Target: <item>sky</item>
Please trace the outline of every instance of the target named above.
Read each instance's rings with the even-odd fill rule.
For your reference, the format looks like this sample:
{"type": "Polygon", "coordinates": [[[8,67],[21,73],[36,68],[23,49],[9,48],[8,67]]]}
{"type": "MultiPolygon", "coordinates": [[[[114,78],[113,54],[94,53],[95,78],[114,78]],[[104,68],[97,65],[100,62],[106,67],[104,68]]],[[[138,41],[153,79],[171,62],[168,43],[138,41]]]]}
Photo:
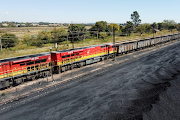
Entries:
{"type": "Polygon", "coordinates": [[[127,21],[131,21],[130,17],[133,12],[136,11],[138,12],[142,21],[141,23],[163,22],[163,20],[173,20],[178,23],[180,23],[180,12],[179,14],[180,9],[179,4],[180,6],[180,0],[0,0],[0,22],[4,21],[27,22],[35,22],[70,23],[94,23],[98,21],[105,21],[109,23],[126,23],[127,21]]]}

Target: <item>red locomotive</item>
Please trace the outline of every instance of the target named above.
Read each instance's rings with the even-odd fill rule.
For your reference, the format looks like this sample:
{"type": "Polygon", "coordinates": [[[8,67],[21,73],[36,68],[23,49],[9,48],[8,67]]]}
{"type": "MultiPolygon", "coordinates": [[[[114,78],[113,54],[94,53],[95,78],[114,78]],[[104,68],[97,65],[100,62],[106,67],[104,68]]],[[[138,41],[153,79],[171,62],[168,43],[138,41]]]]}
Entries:
{"type": "Polygon", "coordinates": [[[111,57],[115,54],[112,53],[117,49],[112,45],[114,44],[103,44],[99,45],[95,45],[87,47],[71,49],[58,51],[54,51],[50,53],[44,53],[26,56],[12,58],[1,60],[0,61],[0,89],[8,87],[14,85],[16,85],[28,80],[32,80],[37,78],[46,76],[50,75],[51,72],[59,73],[77,67],[79,67],[94,63],[109,58],[107,57],[111,57]]]}
{"type": "Polygon", "coordinates": [[[116,52],[116,47],[111,44],[103,44],[99,45],[95,45],[87,47],[73,49],[57,51],[51,52],[52,61],[53,61],[54,70],[57,74],[58,73],[71,69],[73,69],[75,67],[85,66],[86,65],[100,61],[108,58],[109,57],[113,57],[115,50],[116,52]]]}
{"type": "Polygon", "coordinates": [[[23,82],[25,81],[23,80],[31,80],[36,78],[40,76],[46,76],[50,74],[51,62],[51,57],[50,53],[44,53],[40,54],[30,55],[28,56],[18,57],[6,59],[0,61],[0,89],[3,88],[10,87],[8,86],[19,84],[23,82]]]}

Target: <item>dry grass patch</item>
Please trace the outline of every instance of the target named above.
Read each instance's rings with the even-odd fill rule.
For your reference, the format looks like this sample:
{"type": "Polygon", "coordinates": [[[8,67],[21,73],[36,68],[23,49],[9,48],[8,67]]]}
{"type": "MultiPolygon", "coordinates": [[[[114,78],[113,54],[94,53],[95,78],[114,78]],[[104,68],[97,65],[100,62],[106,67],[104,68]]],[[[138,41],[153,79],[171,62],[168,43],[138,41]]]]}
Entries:
{"type": "MultiPolygon", "coordinates": [[[[4,31],[6,33],[11,34],[15,34],[19,39],[20,41],[25,34],[35,35],[39,33],[37,32],[45,31],[49,31],[55,28],[55,27],[10,27],[12,28],[0,28],[0,30],[4,31]]],[[[63,28],[67,29],[69,27],[56,27],[56,28],[56,29],[63,28]]]]}

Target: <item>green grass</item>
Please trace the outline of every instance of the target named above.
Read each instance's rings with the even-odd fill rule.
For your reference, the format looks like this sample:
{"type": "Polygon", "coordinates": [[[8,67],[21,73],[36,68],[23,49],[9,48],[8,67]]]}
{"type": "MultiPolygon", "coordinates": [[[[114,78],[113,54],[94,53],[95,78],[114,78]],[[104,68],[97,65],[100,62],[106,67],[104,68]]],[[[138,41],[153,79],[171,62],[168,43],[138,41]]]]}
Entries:
{"type": "Polygon", "coordinates": [[[4,92],[0,95],[5,96],[7,94],[4,92]]]}
{"type": "MultiPolygon", "coordinates": [[[[6,49],[3,49],[3,53],[0,53],[0,59],[13,57],[26,55],[40,53],[44,52],[48,52],[50,51],[50,47],[53,47],[53,49],[51,50],[55,51],[54,45],[53,43],[45,44],[44,43],[43,47],[29,46],[20,42],[19,44],[14,47],[6,49]]],[[[113,37],[111,36],[109,36],[104,39],[104,40],[100,38],[98,39],[95,37],[91,39],[85,39],[84,41],[80,41],[74,42],[74,46],[75,48],[80,47],[88,46],[93,45],[107,43],[113,42],[113,37]]],[[[144,33],[141,37],[139,33],[132,33],[131,36],[120,36],[116,35],[115,40],[116,38],[116,41],[128,40],[133,39],[140,39],[151,38],[153,37],[153,33],[149,34],[144,33]]],[[[69,40],[67,45],[67,41],[65,41],[59,45],[58,46],[57,50],[70,49],[72,48],[72,44],[69,40]]],[[[170,34],[171,33],[167,30],[163,30],[158,33],[154,34],[155,37],[159,36],[164,35],[170,34]]],[[[177,29],[171,32],[178,33],[177,29]]]]}

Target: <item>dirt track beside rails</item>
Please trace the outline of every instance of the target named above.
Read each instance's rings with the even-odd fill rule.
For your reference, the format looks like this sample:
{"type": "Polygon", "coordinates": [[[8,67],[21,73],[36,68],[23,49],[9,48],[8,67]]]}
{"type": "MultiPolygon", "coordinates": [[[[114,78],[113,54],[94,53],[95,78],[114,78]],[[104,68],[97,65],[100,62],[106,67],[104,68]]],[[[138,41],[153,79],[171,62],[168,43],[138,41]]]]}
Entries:
{"type": "MultiPolygon", "coordinates": [[[[173,91],[179,90],[177,86],[179,86],[180,82],[174,82],[179,80],[180,72],[180,52],[179,45],[180,47],[180,42],[176,43],[170,43],[174,45],[172,45],[160,49],[160,48],[155,47],[156,51],[151,52],[149,51],[148,53],[138,57],[138,52],[131,54],[133,55],[128,55],[124,58],[131,58],[131,59],[119,64],[115,64],[105,70],[97,71],[100,72],[90,76],[87,76],[78,81],[69,84],[57,89],[53,92],[49,92],[54,89],[52,88],[46,91],[48,93],[46,95],[40,94],[38,98],[30,101],[23,104],[14,105],[16,102],[10,104],[12,107],[0,111],[0,118],[4,120],[16,119],[20,120],[37,119],[57,119],[70,120],[79,119],[77,120],[86,119],[90,119],[94,120],[97,119],[101,120],[126,119],[132,118],[133,119],[139,119],[144,117],[144,119],[164,119],[168,118],[168,120],[174,118],[178,118],[180,113],[179,106],[178,97],[179,93],[173,91]],[[171,112],[165,112],[168,109],[160,110],[160,108],[166,108],[162,105],[171,107],[172,103],[174,108],[171,112]],[[174,96],[167,96],[171,94],[171,89],[174,96]],[[170,103],[166,104],[163,104],[164,101],[170,103]],[[163,115],[169,116],[164,118],[163,115]],[[177,107],[179,109],[174,109],[177,107]]],[[[117,60],[124,60],[120,56],[117,60]]],[[[1,108],[6,106],[8,105],[2,105],[1,108]]],[[[26,99],[28,100],[28,96],[26,99]]],[[[20,102],[21,100],[17,101],[20,102]]]]}

